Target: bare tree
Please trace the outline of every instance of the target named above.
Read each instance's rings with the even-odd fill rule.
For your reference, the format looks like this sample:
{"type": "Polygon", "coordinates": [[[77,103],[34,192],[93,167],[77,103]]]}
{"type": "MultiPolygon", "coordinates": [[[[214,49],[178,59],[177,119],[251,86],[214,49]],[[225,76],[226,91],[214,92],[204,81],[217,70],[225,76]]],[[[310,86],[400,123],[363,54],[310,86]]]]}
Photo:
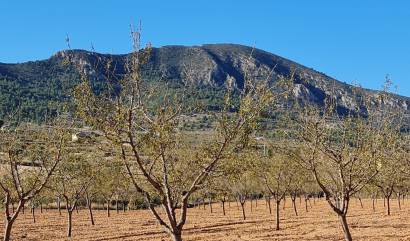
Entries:
{"type": "Polygon", "coordinates": [[[403,176],[399,175],[397,175],[397,170],[401,170],[397,168],[397,163],[392,163],[390,158],[383,158],[380,163],[384,163],[380,165],[380,173],[372,182],[379,190],[383,197],[386,203],[386,211],[387,215],[391,215],[391,208],[390,204],[391,198],[394,193],[396,188],[403,179],[403,176]]]}
{"type": "MultiPolygon", "coordinates": [[[[298,165],[294,162],[293,162],[287,167],[290,169],[291,173],[291,178],[289,186],[289,190],[288,192],[290,196],[292,202],[292,206],[294,210],[295,215],[298,216],[298,214],[296,202],[297,197],[301,197],[304,193],[305,190],[308,190],[310,180],[310,176],[308,172],[303,168],[298,165]]],[[[304,201],[307,202],[307,200],[304,201]]]]}
{"type": "Polygon", "coordinates": [[[226,209],[225,205],[228,200],[229,203],[229,197],[231,196],[229,179],[224,175],[214,179],[212,186],[215,191],[217,198],[220,200],[223,214],[225,217],[226,213],[226,209]]]}
{"type": "Polygon", "coordinates": [[[64,128],[57,126],[37,126],[27,124],[0,130],[0,174],[0,187],[4,196],[5,227],[3,240],[6,241],[10,240],[11,236],[12,227],[15,221],[24,207],[24,205],[32,200],[40,193],[49,181],[62,158],[64,145],[67,137],[64,128]],[[14,202],[17,202],[17,207],[14,209],[14,202]]]}
{"type": "MultiPolygon", "coordinates": [[[[389,147],[385,141],[386,134],[385,130],[389,125],[388,118],[379,115],[378,112],[373,112],[369,107],[366,119],[360,115],[360,107],[345,116],[340,116],[334,107],[335,102],[333,97],[328,97],[324,112],[312,106],[303,108],[300,113],[296,118],[298,124],[295,129],[297,140],[300,144],[296,146],[290,153],[292,157],[312,173],[317,183],[323,192],[329,205],[338,216],[340,220],[346,240],[352,240],[347,220],[347,214],[351,197],[362,190],[378,174],[380,169],[379,165],[385,151],[389,147]]],[[[363,105],[368,102],[364,101],[363,105]]]]}
{"type": "Polygon", "coordinates": [[[230,190],[238,203],[240,204],[242,212],[242,216],[243,220],[246,220],[247,216],[246,215],[246,208],[245,210],[246,202],[250,196],[254,187],[254,183],[255,179],[252,173],[248,171],[244,171],[242,172],[238,172],[230,177],[230,190]]]}
{"type": "MultiPolygon", "coordinates": [[[[403,112],[387,104],[383,105],[383,112],[379,113],[378,118],[380,123],[378,132],[382,134],[383,139],[381,139],[383,151],[380,153],[381,157],[377,164],[378,166],[379,174],[372,180],[373,184],[377,187],[385,199],[387,206],[387,215],[391,214],[390,205],[390,201],[393,194],[398,193],[402,190],[408,176],[405,175],[406,165],[404,152],[406,144],[405,135],[402,130],[405,120],[403,112]]],[[[389,103],[391,95],[390,91],[390,87],[392,84],[390,80],[386,79],[384,90],[379,95],[379,101],[382,103],[389,103]]],[[[400,194],[398,198],[400,207],[400,194]]]]}
{"type": "Polygon", "coordinates": [[[123,164],[117,160],[111,159],[104,163],[101,167],[93,185],[95,185],[96,191],[101,198],[102,198],[106,205],[107,217],[111,217],[111,207],[112,201],[117,200],[118,205],[118,198],[121,192],[125,191],[124,188],[129,188],[122,185],[130,180],[123,180],[128,178],[128,176],[125,176],[125,170],[123,164]]]}
{"type": "MultiPolygon", "coordinates": [[[[115,83],[120,86],[121,92],[116,94],[109,91],[105,94],[96,95],[86,80],[76,88],[75,97],[79,115],[84,119],[86,123],[103,132],[108,140],[112,143],[117,155],[121,158],[134,187],[143,196],[152,214],[173,240],[182,240],[182,230],[187,218],[188,202],[192,194],[201,189],[202,185],[223,160],[233,153],[239,151],[246,145],[248,138],[252,133],[258,120],[259,115],[274,99],[267,81],[260,81],[256,82],[246,77],[243,89],[235,89],[229,83],[222,110],[214,115],[216,122],[216,129],[208,139],[202,140],[191,133],[186,133],[180,129],[182,116],[189,116],[192,111],[183,106],[190,86],[185,93],[175,93],[165,85],[160,87],[166,91],[155,97],[155,89],[142,79],[140,68],[147,60],[151,50],[150,46],[140,50],[139,32],[133,32],[134,42],[134,50],[127,65],[125,77],[115,83]],[[158,198],[165,213],[164,217],[157,211],[155,203],[158,198]],[[158,100],[157,104],[151,104],[154,97],[158,100]]],[[[113,66],[108,65],[108,70],[113,66]]]]}
{"type": "Polygon", "coordinates": [[[67,214],[67,237],[72,237],[72,222],[73,212],[76,208],[80,199],[85,193],[87,189],[95,178],[95,176],[99,169],[87,156],[82,153],[69,153],[64,159],[56,171],[52,179],[52,183],[48,187],[62,197],[64,201],[67,214]]]}
{"type": "Polygon", "coordinates": [[[283,155],[276,154],[272,154],[265,157],[257,157],[254,163],[254,171],[255,176],[259,177],[264,184],[266,188],[275,201],[276,205],[276,230],[280,230],[280,204],[281,202],[289,191],[294,178],[295,172],[295,164],[287,156],[283,155]]]}

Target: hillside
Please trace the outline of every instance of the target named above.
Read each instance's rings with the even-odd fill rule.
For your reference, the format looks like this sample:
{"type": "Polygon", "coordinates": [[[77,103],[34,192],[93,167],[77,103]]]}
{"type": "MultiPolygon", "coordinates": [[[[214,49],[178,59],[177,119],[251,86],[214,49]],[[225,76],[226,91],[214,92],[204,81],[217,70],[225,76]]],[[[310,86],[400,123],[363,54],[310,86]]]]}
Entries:
{"type": "MultiPolygon", "coordinates": [[[[289,60],[265,51],[245,46],[229,44],[212,44],[192,47],[180,46],[167,46],[159,48],[154,48],[148,62],[143,69],[143,76],[154,83],[166,82],[176,88],[187,81],[191,82],[198,90],[198,98],[205,98],[209,108],[218,108],[218,100],[221,98],[227,78],[232,77],[237,88],[242,88],[246,71],[252,78],[259,80],[267,79],[272,82],[283,76],[288,76],[292,70],[296,71],[294,94],[303,102],[323,105],[326,95],[334,94],[337,98],[337,108],[340,113],[344,113],[358,105],[359,94],[354,94],[351,86],[336,80],[324,74],[289,60]]],[[[119,76],[124,73],[124,68],[128,55],[109,55],[79,50],[70,50],[78,64],[78,68],[68,65],[64,61],[67,51],[60,51],[48,59],[18,64],[0,64],[0,120],[7,113],[19,109],[21,118],[28,120],[41,120],[47,115],[55,115],[61,108],[62,104],[70,100],[71,90],[80,81],[79,72],[83,71],[88,73],[92,80],[96,91],[103,88],[107,80],[104,76],[103,66],[110,60],[114,69],[115,75],[119,76]]],[[[410,113],[410,97],[394,96],[385,103],[410,113]]],[[[364,90],[367,94],[374,95],[376,91],[364,90]]]]}

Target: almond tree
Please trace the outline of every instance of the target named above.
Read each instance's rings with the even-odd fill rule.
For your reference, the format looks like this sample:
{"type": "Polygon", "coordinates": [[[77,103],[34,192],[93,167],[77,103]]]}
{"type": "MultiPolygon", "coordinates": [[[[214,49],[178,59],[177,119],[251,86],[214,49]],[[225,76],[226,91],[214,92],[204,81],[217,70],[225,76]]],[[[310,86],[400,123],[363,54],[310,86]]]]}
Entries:
{"type": "MultiPolygon", "coordinates": [[[[239,151],[244,148],[257,123],[259,115],[274,99],[266,81],[252,81],[247,75],[242,89],[235,89],[231,81],[227,83],[228,88],[221,111],[214,114],[216,121],[216,129],[208,139],[202,139],[194,133],[188,133],[181,130],[181,120],[183,115],[189,115],[192,111],[184,105],[189,93],[194,90],[189,88],[189,83],[180,83],[187,88],[183,93],[173,91],[165,85],[161,87],[164,91],[156,96],[154,88],[142,78],[140,70],[142,65],[147,61],[151,50],[150,46],[140,50],[139,32],[133,32],[134,42],[134,50],[130,55],[129,62],[126,66],[124,78],[116,82],[109,73],[106,77],[109,83],[114,83],[121,92],[107,91],[107,93],[95,94],[86,78],[75,90],[75,97],[79,115],[84,119],[87,124],[103,132],[105,136],[113,146],[113,150],[120,157],[136,191],[143,195],[152,214],[174,241],[182,240],[182,230],[187,218],[188,204],[191,195],[200,189],[204,183],[219,164],[233,153],[239,151]],[[155,207],[158,198],[165,214],[159,213],[155,207]]],[[[107,72],[113,68],[108,60],[107,72]]]]}
{"type": "MultiPolygon", "coordinates": [[[[391,82],[388,78],[385,83],[384,90],[379,95],[379,101],[387,104],[383,106],[381,114],[380,112],[378,116],[380,124],[378,128],[383,137],[382,141],[384,149],[381,153],[381,158],[378,164],[379,175],[371,182],[379,189],[385,200],[387,205],[387,215],[390,215],[390,200],[392,195],[396,193],[400,193],[401,189],[403,189],[408,178],[405,174],[406,164],[404,152],[406,145],[406,134],[403,128],[406,123],[406,118],[403,114],[403,112],[389,105],[391,95],[390,90],[391,82]]],[[[400,196],[398,197],[399,203],[399,209],[400,207],[400,196]]]]}
{"type": "Polygon", "coordinates": [[[95,226],[95,221],[93,211],[93,207],[92,207],[94,199],[96,199],[98,195],[98,189],[94,187],[95,183],[93,181],[92,184],[85,190],[84,194],[86,201],[86,205],[89,213],[90,221],[91,225],[95,226]]]}
{"type": "Polygon", "coordinates": [[[11,233],[13,225],[20,213],[24,209],[24,205],[34,199],[44,188],[50,179],[61,160],[63,155],[63,150],[67,137],[65,129],[62,125],[48,126],[21,125],[0,130],[0,190],[3,192],[4,200],[5,227],[3,240],[7,241],[11,239],[11,233]],[[14,202],[17,202],[17,207],[14,209],[14,202]],[[9,209],[11,204],[12,210],[9,209]]]}
{"type": "Polygon", "coordinates": [[[110,217],[109,209],[111,201],[119,187],[117,187],[119,170],[118,165],[114,160],[113,162],[101,161],[103,162],[98,164],[98,172],[94,172],[93,178],[90,181],[86,187],[82,196],[84,196],[89,215],[91,225],[95,225],[95,220],[93,212],[93,202],[106,203],[107,205],[107,216],[110,217]]]}
{"type": "Polygon", "coordinates": [[[375,204],[378,197],[380,193],[379,188],[372,184],[374,183],[372,182],[368,185],[361,191],[366,197],[371,198],[372,202],[372,209],[374,213],[376,210],[375,204]]]}
{"type": "Polygon", "coordinates": [[[393,161],[396,161],[391,159],[387,157],[380,160],[379,167],[380,165],[380,173],[372,182],[379,190],[383,197],[386,203],[386,211],[387,215],[391,214],[390,202],[393,194],[394,194],[396,189],[404,179],[403,175],[398,175],[396,171],[401,169],[398,164],[393,161]]]}
{"type": "Polygon", "coordinates": [[[397,159],[401,161],[402,165],[402,169],[401,174],[404,176],[405,180],[401,187],[402,199],[404,203],[405,197],[406,196],[408,195],[410,186],[409,170],[410,158],[410,129],[408,129],[407,132],[401,132],[400,143],[401,143],[401,147],[398,152],[397,159]]]}
{"type": "Polygon", "coordinates": [[[223,214],[225,217],[226,213],[226,210],[225,205],[228,200],[229,202],[229,197],[231,196],[229,180],[228,179],[225,175],[215,178],[215,179],[212,184],[213,189],[215,192],[218,199],[220,200],[223,214]]]}
{"type": "Polygon", "coordinates": [[[228,201],[229,197],[233,197],[241,206],[242,210],[242,216],[245,221],[246,217],[245,206],[247,200],[249,199],[256,188],[255,179],[250,170],[252,157],[251,151],[248,149],[230,157],[227,161],[225,161],[211,179],[207,181],[207,187],[213,190],[221,202],[223,214],[224,216],[226,214],[225,205],[226,201],[228,201]]]}
{"type": "Polygon", "coordinates": [[[231,196],[233,196],[240,205],[242,210],[242,216],[243,220],[246,220],[246,211],[245,207],[248,200],[251,199],[252,195],[260,186],[258,180],[254,174],[254,156],[256,153],[253,148],[248,148],[240,153],[234,155],[222,165],[221,170],[226,181],[227,186],[231,196]]]}
{"type": "Polygon", "coordinates": [[[128,180],[123,180],[129,177],[125,176],[126,174],[122,163],[114,159],[110,159],[102,164],[96,177],[94,181],[94,185],[99,197],[101,197],[106,204],[107,217],[111,217],[111,202],[117,198],[117,204],[118,202],[118,197],[117,197],[120,193],[124,191],[123,189],[129,187],[125,187],[121,184],[128,182],[128,180]]]}
{"type": "Polygon", "coordinates": [[[122,163],[118,163],[117,166],[116,181],[115,196],[116,212],[119,213],[120,207],[119,207],[121,202],[123,212],[125,212],[126,206],[127,201],[128,203],[129,197],[134,190],[130,181],[130,180],[125,172],[124,168],[122,165],[122,163]]]}
{"type": "Polygon", "coordinates": [[[289,185],[289,190],[288,192],[290,196],[295,215],[298,216],[297,208],[296,203],[296,199],[299,195],[300,198],[303,194],[305,187],[307,191],[307,188],[310,180],[309,179],[308,172],[303,168],[297,165],[297,163],[293,162],[292,162],[289,167],[291,170],[292,174],[291,181],[289,185]]]}
{"type": "Polygon", "coordinates": [[[84,153],[71,153],[65,157],[56,171],[52,179],[52,183],[48,187],[62,197],[65,203],[67,215],[67,237],[72,237],[72,220],[73,212],[76,208],[80,199],[84,194],[87,189],[92,183],[99,170],[98,166],[91,162],[91,158],[86,156],[84,153]]]}
{"type": "Polygon", "coordinates": [[[351,197],[362,190],[368,183],[372,181],[379,172],[379,164],[383,156],[382,153],[389,147],[385,141],[385,135],[384,128],[387,118],[383,118],[376,112],[372,112],[369,107],[366,119],[360,113],[362,110],[360,105],[354,112],[349,113],[345,116],[340,116],[336,111],[334,107],[335,100],[329,97],[324,111],[312,106],[307,106],[303,108],[295,119],[297,120],[297,125],[295,129],[297,140],[300,144],[294,144],[295,148],[289,153],[291,157],[302,165],[312,173],[315,180],[325,195],[327,203],[338,216],[343,229],[343,232],[346,240],[352,240],[347,220],[347,214],[351,197]]]}
{"type": "Polygon", "coordinates": [[[230,190],[232,194],[239,203],[241,207],[243,220],[246,220],[246,213],[245,209],[246,201],[250,198],[250,194],[251,194],[255,186],[255,177],[254,177],[252,172],[248,171],[241,171],[243,172],[238,172],[230,177],[230,190]]]}
{"type": "Polygon", "coordinates": [[[254,163],[254,171],[255,176],[259,177],[266,188],[275,201],[276,205],[276,230],[280,230],[280,205],[281,201],[285,198],[285,196],[289,191],[294,178],[295,178],[295,164],[287,156],[278,154],[271,154],[267,157],[261,156],[257,157],[254,163]]]}
{"type": "Polygon", "coordinates": [[[320,189],[317,184],[313,177],[309,176],[307,176],[304,182],[302,190],[302,193],[305,205],[305,211],[308,212],[309,210],[309,205],[310,207],[312,206],[307,204],[309,203],[310,205],[310,198],[315,194],[321,192],[320,189]]]}

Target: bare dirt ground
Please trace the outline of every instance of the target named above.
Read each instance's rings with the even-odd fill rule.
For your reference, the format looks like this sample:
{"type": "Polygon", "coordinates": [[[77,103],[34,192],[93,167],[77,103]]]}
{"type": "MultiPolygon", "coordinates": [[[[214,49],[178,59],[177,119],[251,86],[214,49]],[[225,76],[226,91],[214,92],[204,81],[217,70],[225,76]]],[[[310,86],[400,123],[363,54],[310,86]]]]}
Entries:
{"type": "MultiPolygon", "coordinates": [[[[297,201],[299,216],[295,216],[291,207],[291,203],[288,198],[285,210],[281,207],[281,231],[274,231],[275,221],[274,215],[270,215],[264,201],[260,199],[256,208],[253,204],[253,211],[251,212],[249,202],[247,206],[247,220],[243,221],[239,210],[234,202],[227,206],[227,215],[223,217],[221,208],[219,204],[213,204],[213,213],[210,213],[210,208],[206,206],[206,210],[195,208],[189,210],[188,222],[185,226],[184,234],[185,240],[219,240],[223,241],[262,240],[342,240],[343,236],[337,218],[324,201],[311,201],[312,207],[307,213],[304,209],[304,204],[297,201]]],[[[66,214],[59,216],[56,210],[48,211],[41,214],[37,209],[37,221],[34,225],[27,209],[25,214],[18,219],[13,230],[13,240],[47,241],[56,240],[130,240],[170,240],[153,218],[149,212],[145,210],[121,212],[117,214],[113,211],[110,218],[106,217],[105,211],[95,211],[96,226],[91,226],[88,217],[88,212],[80,209],[79,214],[74,214],[73,238],[69,239],[65,238],[66,222],[66,214]]],[[[362,209],[358,201],[352,200],[348,218],[354,240],[410,240],[410,200],[405,200],[401,210],[398,209],[397,201],[392,199],[392,216],[386,216],[382,200],[378,200],[375,213],[373,213],[370,200],[363,200],[364,208],[362,209]]],[[[0,221],[0,229],[4,227],[0,221]]]]}

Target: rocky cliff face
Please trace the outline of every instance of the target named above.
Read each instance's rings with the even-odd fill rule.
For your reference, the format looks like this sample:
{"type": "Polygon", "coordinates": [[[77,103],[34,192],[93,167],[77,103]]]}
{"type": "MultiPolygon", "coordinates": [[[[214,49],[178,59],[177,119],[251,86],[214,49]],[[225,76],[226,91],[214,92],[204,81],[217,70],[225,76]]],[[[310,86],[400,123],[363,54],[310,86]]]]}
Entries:
{"type": "MultiPolygon", "coordinates": [[[[245,73],[251,78],[262,81],[266,80],[273,82],[279,78],[289,76],[293,70],[295,74],[293,94],[304,102],[313,102],[322,106],[327,95],[333,95],[337,100],[339,111],[344,112],[355,109],[358,104],[358,100],[362,97],[360,93],[354,93],[352,86],[341,82],[326,75],[284,58],[264,51],[245,46],[229,44],[214,44],[208,45],[188,47],[184,46],[168,46],[153,49],[149,62],[144,67],[144,75],[154,79],[160,78],[170,81],[189,81],[196,85],[203,87],[223,87],[228,79],[232,79],[234,84],[238,88],[243,88],[245,73]]],[[[75,55],[84,71],[94,74],[102,70],[89,70],[98,58],[101,63],[111,59],[117,68],[116,73],[121,74],[128,55],[105,55],[95,54],[83,51],[76,51],[75,55]]],[[[410,112],[410,98],[398,96],[393,96],[385,101],[385,105],[390,105],[410,112]]],[[[363,90],[372,98],[375,104],[377,92],[370,90],[363,90]]],[[[60,58],[64,55],[60,53],[60,58]]]]}
{"type": "MultiPolygon", "coordinates": [[[[293,70],[295,74],[293,94],[306,103],[324,104],[326,96],[331,95],[337,99],[338,108],[340,112],[345,112],[358,106],[362,93],[355,93],[352,86],[336,80],[324,74],[279,56],[257,49],[245,46],[230,44],[215,44],[189,47],[183,46],[167,46],[153,49],[148,62],[143,68],[143,75],[153,81],[160,79],[171,82],[183,82],[187,81],[202,88],[212,87],[223,88],[229,78],[238,89],[243,87],[245,75],[257,80],[273,82],[282,77],[289,76],[293,70]]],[[[79,81],[75,72],[81,71],[95,77],[98,82],[106,82],[104,71],[106,64],[110,61],[113,72],[119,76],[125,73],[125,66],[129,55],[109,55],[94,53],[82,50],[71,50],[69,51],[60,51],[47,60],[17,64],[0,64],[0,77],[12,81],[19,80],[25,82],[41,82],[45,80],[57,82],[61,82],[58,86],[64,86],[69,89],[79,81]],[[61,64],[69,53],[77,64],[76,68],[61,64]],[[70,84],[64,85],[67,81],[67,75],[71,75],[70,84]]],[[[386,105],[390,105],[410,113],[410,97],[392,96],[384,101],[386,105]]],[[[373,103],[377,102],[376,92],[371,90],[364,90],[365,94],[372,96],[373,103]]]]}

